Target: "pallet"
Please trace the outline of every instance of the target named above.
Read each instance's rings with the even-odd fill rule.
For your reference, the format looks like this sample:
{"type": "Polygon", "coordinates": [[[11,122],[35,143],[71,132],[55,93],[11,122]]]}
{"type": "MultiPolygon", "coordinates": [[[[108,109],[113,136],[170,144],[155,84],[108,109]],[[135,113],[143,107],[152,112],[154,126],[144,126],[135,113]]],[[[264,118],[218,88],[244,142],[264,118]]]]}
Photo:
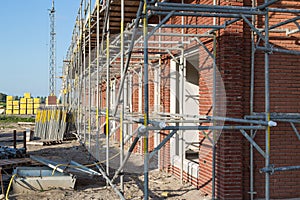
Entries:
{"type": "Polygon", "coordinates": [[[28,158],[18,158],[16,159],[0,159],[0,166],[3,170],[4,169],[10,168],[18,166],[23,166],[25,164],[31,164],[33,162],[32,159],[28,158]]]}
{"type": "Polygon", "coordinates": [[[30,145],[43,146],[47,146],[61,144],[64,142],[61,140],[47,140],[43,141],[29,141],[25,144],[30,145]]]}

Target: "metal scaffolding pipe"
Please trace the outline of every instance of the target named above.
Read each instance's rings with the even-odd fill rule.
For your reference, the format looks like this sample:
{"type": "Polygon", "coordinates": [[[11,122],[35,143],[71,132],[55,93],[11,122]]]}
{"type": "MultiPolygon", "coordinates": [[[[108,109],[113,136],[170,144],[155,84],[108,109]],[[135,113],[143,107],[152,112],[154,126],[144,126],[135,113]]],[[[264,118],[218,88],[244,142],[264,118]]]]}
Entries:
{"type": "Polygon", "coordinates": [[[269,173],[273,174],[275,172],[290,171],[296,170],[300,170],[300,166],[290,166],[282,167],[274,168],[274,167],[272,164],[270,167],[266,168],[267,167],[260,169],[261,174],[262,173],[269,173]]]}
{"type": "MultiPolygon", "coordinates": [[[[214,17],[231,18],[240,18],[240,14],[228,14],[212,13],[200,13],[188,12],[182,13],[184,12],[177,12],[173,11],[173,16],[187,16],[204,17],[214,17]]],[[[159,11],[152,11],[151,13],[154,15],[167,15],[171,12],[159,11]]],[[[245,17],[251,18],[252,15],[245,15],[245,17]]]]}
{"type": "MultiPolygon", "coordinates": [[[[269,78],[269,52],[265,52],[265,67],[264,71],[265,75],[265,119],[266,121],[270,121],[270,103],[269,78]]],[[[269,125],[265,131],[265,167],[269,167],[270,163],[270,128],[269,125]]],[[[269,48],[269,13],[268,8],[266,8],[265,21],[265,25],[264,23],[265,29],[265,48],[269,48]]],[[[266,199],[270,199],[270,173],[266,173],[265,176],[265,197],[266,199]]],[[[266,0],[263,2],[268,3],[268,0],[266,0]]]]}
{"type": "MultiPolygon", "coordinates": [[[[253,31],[251,31],[251,63],[250,82],[250,114],[252,115],[254,111],[254,93],[255,75],[255,54],[256,50],[255,45],[255,35],[253,31]]],[[[250,192],[249,190],[250,195],[250,199],[253,200],[255,192],[254,191],[254,154],[253,143],[250,142],[250,192]]],[[[255,28],[256,24],[256,16],[253,15],[252,18],[252,24],[255,28]]],[[[250,138],[254,140],[254,135],[253,130],[250,130],[250,138]]],[[[252,8],[256,7],[256,0],[252,0],[252,8]]]]}
{"type": "MultiPolygon", "coordinates": [[[[144,76],[144,126],[148,128],[149,112],[149,90],[148,85],[149,87],[148,70],[148,36],[147,38],[148,32],[148,15],[147,0],[144,0],[144,4],[143,13],[144,16],[143,20],[143,24],[144,44],[144,66],[143,70],[144,76]]],[[[144,200],[148,200],[149,198],[148,187],[149,189],[149,181],[148,156],[148,131],[146,131],[144,138],[144,189],[144,200]]]]}
{"type": "Polygon", "coordinates": [[[186,130],[242,130],[240,129],[247,130],[252,130],[250,129],[257,130],[264,130],[267,128],[264,126],[167,126],[164,128],[160,129],[156,127],[147,126],[147,130],[151,131],[150,130],[186,130]]]}
{"type": "MultiPolygon", "coordinates": [[[[207,8],[196,7],[201,4],[193,4],[193,7],[186,7],[182,6],[182,7],[163,6],[159,7],[155,6],[148,6],[149,8],[149,10],[158,11],[185,11],[189,12],[193,11],[194,12],[201,12],[220,13],[225,13],[238,14],[257,15],[261,15],[265,14],[264,12],[256,10],[247,9],[237,9],[225,8],[225,9],[217,7],[207,8]]],[[[243,8],[245,7],[241,7],[239,8],[243,8]]],[[[228,6],[223,6],[226,7],[228,6]]]]}
{"type": "MultiPolygon", "coordinates": [[[[106,7],[107,5],[106,11],[104,28],[103,31],[106,29],[106,173],[109,177],[110,172],[109,165],[110,167],[109,158],[109,146],[110,126],[110,83],[111,85],[110,76],[110,50],[109,45],[110,47],[110,32],[109,19],[110,1],[106,1],[106,7]]],[[[104,37],[103,34],[102,37],[104,37]]]]}
{"type": "Polygon", "coordinates": [[[242,128],[240,131],[243,135],[250,143],[252,146],[253,144],[253,148],[254,146],[260,154],[265,158],[266,158],[266,154],[265,153],[257,144],[253,139],[253,138],[248,135],[242,128]]]}

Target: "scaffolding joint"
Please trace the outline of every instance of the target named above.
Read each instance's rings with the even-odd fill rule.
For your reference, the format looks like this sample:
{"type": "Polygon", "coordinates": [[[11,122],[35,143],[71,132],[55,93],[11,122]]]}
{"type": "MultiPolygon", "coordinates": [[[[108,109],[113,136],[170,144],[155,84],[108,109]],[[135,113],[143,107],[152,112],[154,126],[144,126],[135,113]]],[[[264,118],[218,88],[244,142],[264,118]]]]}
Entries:
{"type": "Polygon", "coordinates": [[[139,136],[146,135],[147,131],[147,127],[143,125],[142,125],[138,128],[138,132],[139,136]]]}
{"type": "Polygon", "coordinates": [[[272,164],[267,167],[265,167],[259,170],[260,173],[270,173],[268,174],[273,175],[275,171],[275,166],[276,165],[272,164]]]}

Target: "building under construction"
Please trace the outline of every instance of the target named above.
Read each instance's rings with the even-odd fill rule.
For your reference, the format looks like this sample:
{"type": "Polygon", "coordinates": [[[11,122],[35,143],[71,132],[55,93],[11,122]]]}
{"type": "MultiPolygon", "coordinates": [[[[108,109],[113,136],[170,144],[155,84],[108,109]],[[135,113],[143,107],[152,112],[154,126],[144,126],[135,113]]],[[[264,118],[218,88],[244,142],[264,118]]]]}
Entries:
{"type": "Polygon", "coordinates": [[[102,1],[81,0],[70,46],[64,66],[62,95],[64,104],[75,114],[77,135],[92,155],[99,160],[106,159],[106,171],[101,172],[107,177],[108,182],[122,198],[123,167],[132,153],[144,154],[144,198],[148,199],[149,195],[148,182],[149,160],[157,159],[159,169],[168,171],[184,181],[191,183],[214,199],[300,198],[300,164],[300,135],[298,130],[300,121],[300,67],[299,22],[300,2],[296,0],[180,0],[159,1],[153,0],[118,0],[102,1]],[[112,156],[109,151],[111,140],[119,141],[120,147],[120,165],[113,174],[110,169],[110,160],[112,156]],[[105,146],[99,141],[105,133],[105,146]],[[107,148],[106,152],[99,151],[100,148],[107,148]]]}

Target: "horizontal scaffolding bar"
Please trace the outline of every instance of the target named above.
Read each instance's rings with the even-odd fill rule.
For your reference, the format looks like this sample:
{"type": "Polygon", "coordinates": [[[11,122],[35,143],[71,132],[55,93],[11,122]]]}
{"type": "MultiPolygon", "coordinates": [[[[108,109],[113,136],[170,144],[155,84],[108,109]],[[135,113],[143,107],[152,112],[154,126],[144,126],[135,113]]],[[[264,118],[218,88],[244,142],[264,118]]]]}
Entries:
{"type": "MultiPolygon", "coordinates": [[[[204,17],[214,17],[231,18],[239,18],[240,16],[240,14],[224,14],[208,13],[202,13],[198,14],[200,13],[188,12],[183,13],[181,12],[175,12],[174,11],[173,16],[187,16],[204,17]]],[[[171,12],[157,11],[152,11],[152,14],[155,15],[166,15],[170,13],[171,12]]],[[[251,15],[244,15],[247,17],[251,17],[251,15]]]]}
{"type": "Polygon", "coordinates": [[[300,51],[290,50],[275,48],[272,47],[270,48],[258,46],[257,45],[256,49],[259,50],[267,52],[272,52],[270,53],[275,52],[283,53],[287,54],[300,55],[300,51]]]}
{"type": "Polygon", "coordinates": [[[147,129],[150,130],[242,130],[263,130],[267,128],[263,126],[167,126],[164,128],[160,129],[160,128],[148,126],[147,129]]]}
{"type": "Polygon", "coordinates": [[[265,168],[260,169],[260,172],[263,173],[271,173],[283,171],[289,171],[296,170],[300,170],[300,166],[290,166],[282,167],[274,168],[273,166],[269,166],[271,167],[265,168]]]}
{"type": "Polygon", "coordinates": [[[225,28],[225,26],[211,25],[184,25],[168,24],[164,24],[166,25],[162,25],[161,28],[207,28],[220,29],[225,28]]]}

